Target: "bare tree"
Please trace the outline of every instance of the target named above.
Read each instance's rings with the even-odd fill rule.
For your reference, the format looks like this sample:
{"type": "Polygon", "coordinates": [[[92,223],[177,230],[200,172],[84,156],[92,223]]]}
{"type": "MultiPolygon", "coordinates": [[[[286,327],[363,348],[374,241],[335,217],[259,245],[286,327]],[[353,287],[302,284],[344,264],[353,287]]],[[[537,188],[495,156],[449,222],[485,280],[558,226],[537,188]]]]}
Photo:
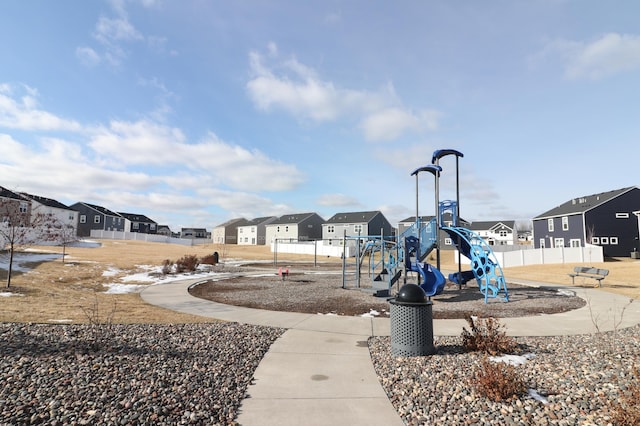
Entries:
{"type": "Polygon", "coordinates": [[[42,242],[55,242],[64,237],[67,245],[70,234],[66,226],[56,226],[56,219],[52,214],[32,213],[30,201],[22,198],[14,193],[3,189],[3,194],[0,194],[0,249],[6,249],[9,254],[6,287],[10,289],[13,270],[13,263],[15,251],[20,248],[42,242]]]}

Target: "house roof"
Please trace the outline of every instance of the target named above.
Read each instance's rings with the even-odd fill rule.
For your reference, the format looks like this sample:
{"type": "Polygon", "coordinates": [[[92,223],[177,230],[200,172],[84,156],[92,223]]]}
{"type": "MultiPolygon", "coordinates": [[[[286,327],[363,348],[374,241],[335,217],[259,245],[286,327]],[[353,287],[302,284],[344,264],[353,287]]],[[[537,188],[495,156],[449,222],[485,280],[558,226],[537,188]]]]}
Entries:
{"type": "Polygon", "coordinates": [[[313,213],[305,213],[287,214],[282,216],[278,218],[274,221],[268,224],[269,225],[293,224],[300,223],[309,218],[318,214],[311,212],[313,213]]]}
{"type": "Polygon", "coordinates": [[[468,225],[468,229],[476,231],[479,230],[491,230],[497,228],[501,225],[503,225],[513,230],[515,227],[515,220],[503,220],[501,221],[475,221],[468,225]]]}
{"type": "Polygon", "coordinates": [[[122,217],[117,213],[112,211],[101,206],[96,205],[84,202],[80,202],[79,204],[82,204],[92,209],[97,211],[102,214],[109,216],[118,217],[122,217]]]}
{"type": "Polygon", "coordinates": [[[0,187],[0,197],[7,198],[9,198],[23,201],[25,199],[20,194],[16,193],[5,188],[1,186],[0,187]]]}
{"type": "Polygon", "coordinates": [[[156,223],[155,221],[142,214],[135,214],[120,212],[118,212],[118,214],[125,218],[133,222],[148,223],[156,223]]]}
{"type": "Polygon", "coordinates": [[[337,213],[324,223],[328,224],[355,223],[366,223],[370,222],[373,218],[382,213],[379,211],[367,211],[363,212],[349,212],[337,213]]]}
{"type": "Polygon", "coordinates": [[[621,189],[590,195],[574,198],[537,216],[533,220],[561,216],[565,216],[577,214],[582,214],[589,210],[605,203],[631,190],[636,189],[636,187],[627,187],[621,189]]]}
{"type": "Polygon", "coordinates": [[[44,197],[26,193],[22,192],[21,195],[37,202],[45,206],[55,208],[67,210],[72,210],[70,207],[56,200],[44,197]]]}
{"type": "Polygon", "coordinates": [[[238,226],[256,226],[258,225],[271,223],[278,218],[274,216],[267,216],[269,217],[265,217],[255,218],[251,220],[247,221],[243,224],[238,226]]]}
{"type": "Polygon", "coordinates": [[[225,228],[229,226],[243,226],[250,221],[244,218],[235,218],[230,220],[229,220],[221,224],[216,226],[215,228],[225,228]]]}

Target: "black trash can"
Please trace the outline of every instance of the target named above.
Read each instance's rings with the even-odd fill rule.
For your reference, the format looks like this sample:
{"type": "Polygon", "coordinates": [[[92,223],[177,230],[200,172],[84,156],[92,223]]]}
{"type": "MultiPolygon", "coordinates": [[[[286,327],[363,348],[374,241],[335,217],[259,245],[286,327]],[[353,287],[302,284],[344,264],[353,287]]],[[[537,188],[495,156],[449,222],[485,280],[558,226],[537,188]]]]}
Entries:
{"type": "Polygon", "coordinates": [[[391,356],[402,356],[406,357],[432,355],[435,351],[433,340],[433,324],[432,303],[421,288],[415,284],[406,284],[400,289],[396,298],[390,301],[391,343],[391,356]]]}
{"type": "Polygon", "coordinates": [[[214,264],[218,264],[219,262],[219,254],[217,251],[213,253],[213,260],[214,264]]]}

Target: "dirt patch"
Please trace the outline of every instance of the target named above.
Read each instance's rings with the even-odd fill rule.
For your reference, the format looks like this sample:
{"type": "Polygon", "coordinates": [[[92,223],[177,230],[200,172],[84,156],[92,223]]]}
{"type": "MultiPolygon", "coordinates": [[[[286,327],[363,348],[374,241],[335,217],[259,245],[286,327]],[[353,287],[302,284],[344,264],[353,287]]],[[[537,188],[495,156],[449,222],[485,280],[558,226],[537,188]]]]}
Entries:
{"type": "MultiPolygon", "coordinates": [[[[192,288],[190,292],[193,296],[222,303],[245,307],[279,311],[345,315],[350,316],[367,314],[375,310],[381,315],[388,315],[390,308],[387,298],[375,297],[370,287],[353,288],[343,289],[342,276],[338,274],[313,274],[293,274],[285,280],[278,276],[246,276],[217,281],[208,281],[192,288]]],[[[486,303],[477,286],[469,286],[458,289],[457,285],[450,284],[445,287],[444,293],[433,298],[433,314],[435,319],[450,318],[464,318],[468,315],[503,317],[515,317],[559,313],[585,306],[585,301],[573,295],[563,294],[551,289],[520,286],[514,285],[509,288],[509,302],[493,299],[486,303]]]]}

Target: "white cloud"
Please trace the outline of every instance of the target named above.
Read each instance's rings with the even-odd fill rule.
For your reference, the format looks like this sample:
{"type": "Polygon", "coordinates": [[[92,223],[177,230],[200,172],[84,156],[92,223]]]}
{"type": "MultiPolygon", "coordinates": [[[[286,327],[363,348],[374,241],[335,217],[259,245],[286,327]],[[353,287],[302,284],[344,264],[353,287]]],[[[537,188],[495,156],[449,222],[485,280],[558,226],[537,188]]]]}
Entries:
{"type": "Polygon", "coordinates": [[[360,203],[355,197],[343,194],[324,194],[316,200],[317,204],[324,206],[336,207],[349,206],[360,206],[360,203]]]}
{"type": "Polygon", "coordinates": [[[26,85],[19,88],[27,93],[18,100],[18,96],[12,97],[13,93],[19,87],[16,87],[5,84],[0,89],[0,127],[25,130],[30,131],[40,131],[44,130],[55,131],[78,131],[82,130],[81,125],[75,121],[62,118],[38,108],[37,92],[26,85]]]}
{"type": "Polygon", "coordinates": [[[76,56],[84,66],[92,67],[97,65],[101,62],[101,58],[99,54],[93,49],[89,47],[77,47],[76,50],[76,56]]]}
{"type": "Polygon", "coordinates": [[[549,42],[542,51],[530,58],[531,62],[538,62],[554,54],[559,54],[564,61],[564,76],[569,79],[588,79],[597,80],[621,73],[640,69],[640,35],[608,33],[590,42],[582,42],[559,39],[549,42]]]}
{"type": "MultiPolygon", "coordinates": [[[[294,58],[290,58],[271,65],[266,64],[266,57],[255,51],[249,54],[251,77],[246,86],[247,91],[256,108],[264,111],[283,110],[298,118],[321,122],[335,121],[345,119],[360,120],[360,127],[366,139],[373,141],[387,141],[396,139],[408,131],[436,130],[438,126],[438,121],[441,115],[438,111],[432,110],[411,111],[399,106],[399,101],[392,84],[388,83],[383,90],[375,92],[337,87],[333,82],[324,80],[319,76],[317,71],[294,58]]],[[[269,43],[269,59],[277,60],[277,46],[273,43],[269,43]]]]}

